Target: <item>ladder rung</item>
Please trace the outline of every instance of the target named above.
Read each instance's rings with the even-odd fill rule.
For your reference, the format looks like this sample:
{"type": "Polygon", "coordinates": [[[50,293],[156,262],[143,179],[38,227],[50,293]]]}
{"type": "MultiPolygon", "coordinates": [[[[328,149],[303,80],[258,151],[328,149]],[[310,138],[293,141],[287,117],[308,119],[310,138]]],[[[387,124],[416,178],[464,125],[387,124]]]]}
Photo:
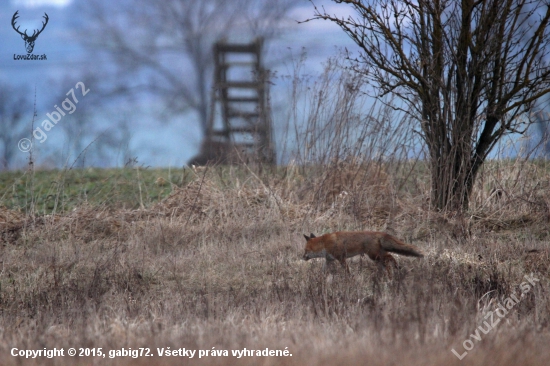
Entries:
{"type": "Polygon", "coordinates": [[[258,67],[258,63],[255,61],[231,61],[227,62],[220,64],[219,65],[220,68],[224,68],[226,69],[233,66],[242,67],[254,66],[256,68],[258,67]]]}
{"type": "Polygon", "coordinates": [[[253,148],[258,146],[258,144],[254,143],[234,143],[233,146],[237,148],[242,147],[249,148],[253,148]]]}
{"type": "Polygon", "coordinates": [[[218,43],[216,46],[217,51],[221,53],[250,53],[256,55],[258,54],[259,44],[231,44],[218,43]]]}
{"type": "Polygon", "coordinates": [[[229,97],[225,100],[228,102],[252,102],[256,103],[259,102],[259,98],[257,97],[229,97]]]}
{"type": "Polygon", "coordinates": [[[264,88],[264,86],[262,82],[251,82],[247,81],[245,82],[231,81],[233,82],[218,83],[217,86],[219,88],[244,88],[257,89],[264,88]]]}
{"type": "Polygon", "coordinates": [[[258,126],[253,126],[255,127],[233,127],[228,130],[232,133],[249,133],[253,134],[260,133],[262,129],[258,126]]]}
{"type": "Polygon", "coordinates": [[[235,110],[227,112],[227,116],[230,118],[242,118],[246,119],[255,118],[259,118],[259,113],[257,112],[251,112],[233,111],[235,110]]]}

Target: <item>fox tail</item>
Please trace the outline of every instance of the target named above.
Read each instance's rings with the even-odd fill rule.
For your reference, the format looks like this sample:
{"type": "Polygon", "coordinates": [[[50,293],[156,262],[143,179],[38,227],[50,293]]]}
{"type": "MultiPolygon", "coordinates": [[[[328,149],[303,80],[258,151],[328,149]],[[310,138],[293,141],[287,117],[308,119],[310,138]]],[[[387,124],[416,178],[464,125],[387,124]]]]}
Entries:
{"type": "Polygon", "coordinates": [[[407,244],[396,238],[390,235],[386,235],[380,239],[380,243],[383,249],[387,251],[406,256],[420,257],[424,257],[424,255],[419,249],[412,245],[407,244]]]}

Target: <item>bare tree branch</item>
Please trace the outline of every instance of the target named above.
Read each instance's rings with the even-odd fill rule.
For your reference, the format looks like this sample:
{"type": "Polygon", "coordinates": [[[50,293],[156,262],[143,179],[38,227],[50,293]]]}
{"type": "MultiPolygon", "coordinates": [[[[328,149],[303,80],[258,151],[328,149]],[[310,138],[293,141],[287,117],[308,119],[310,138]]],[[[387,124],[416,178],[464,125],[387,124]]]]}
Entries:
{"type": "Polygon", "coordinates": [[[345,18],[332,15],[314,5],[314,18],[332,21],[354,40],[360,49],[359,57],[350,58],[352,68],[368,78],[378,90],[378,96],[393,92],[408,106],[407,111],[420,125],[423,139],[430,153],[432,176],[432,198],[439,209],[462,209],[468,206],[469,197],[478,169],[499,140],[507,134],[525,132],[531,119],[519,118],[531,110],[537,100],[550,92],[550,70],[548,66],[550,6],[543,0],[461,0],[412,0],[334,0],[335,3],[349,5],[354,11],[354,15],[345,18]]]}

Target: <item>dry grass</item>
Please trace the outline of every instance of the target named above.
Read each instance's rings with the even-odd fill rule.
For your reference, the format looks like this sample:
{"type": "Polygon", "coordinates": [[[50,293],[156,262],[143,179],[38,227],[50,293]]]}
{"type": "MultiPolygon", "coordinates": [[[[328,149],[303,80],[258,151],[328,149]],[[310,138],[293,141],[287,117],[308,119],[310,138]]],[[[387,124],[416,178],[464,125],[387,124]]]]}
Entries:
{"type": "Polygon", "coordinates": [[[65,358],[26,360],[10,356],[11,347],[22,349],[102,347],[104,352],[114,349],[148,347],[156,354],[158,348],[203,350],[288,349],[293,357],[231,357],[209,357],[194,361],[198,364],[290,365],[341,364],[478,365],[547,364],[550,320],[548,221],[549,188],[536,183],[549,181],[548,172],[524,162],[522,168],[531,174],[519,174],[508,165],[486,174],[476,191],[471,216],[458,217],[430,212],[424,176],[414,177],[414,184],[400,185],[400,178],[383,165],[352,160],[339,161],[320,170],[288,167],[280,174],[232,168],[202,168],[187,185],[176,187],[168,198],[141,211],[82,205],[67,214],[33,217],[3,210],[0,286],[0,361],[1,365],[132,364],[183,364],[180,357],[120,358],[65,358]],[[423,260],[397,257],[401,268],[393,280],[378,276],[375,265],[368,259],[355,258],[350,261],[352,276],[347,277],[341,269],[331,274],[323,272],[321,260],[301,261],[303,233],[358,229],[386,230],[421,248],[427,255],[423,260]],[[499,302],[515,292],[520,300],[501,322],[478,342],[470,337],[499,302]],[[540,281],[521,298],[518,286],[531,274],[540,281]],[[474,347],[461,362],[450,350],[464,353],[463,340],[472,339],[474,347]],[[507,194],[490,196],[493,182],[501,182],[507,194]],[[512,184],[505,178],[513,176],[526,180],[512,184]]]}

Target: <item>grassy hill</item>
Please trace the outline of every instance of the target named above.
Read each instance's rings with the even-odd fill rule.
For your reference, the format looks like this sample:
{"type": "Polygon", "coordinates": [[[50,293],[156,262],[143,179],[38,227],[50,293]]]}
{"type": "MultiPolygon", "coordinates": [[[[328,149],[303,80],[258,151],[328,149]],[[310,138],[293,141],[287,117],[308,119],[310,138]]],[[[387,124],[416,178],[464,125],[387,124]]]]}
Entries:
{"type": "Polygon", "coordinates": [[[346,364],[479,365],[546,364],[549,358],[550,324],[549,266],[550,174],[544,163],[497,161],[487,164],[473,193],[470,211],[462,215],[436,212],[429,205],[429,180],[423,168],[411,163],[393,165],[368,162],[344,161],[321,167],[216,167],[179,170],[130,168],[106,170],[92,169],[64,171],[13,172],[0,174],[1,209],[0,334],[2,365],[142,364],[181,365],[190,357],[158,356],[162,349],[196,351],[190,364],[289,365],[346,364]],[[304,233],[320,234],[338,230],[384,230],[420,248],[427,255],[422,259],[395,256],[400,266],[390,278],[366,257],[350,259],[351,277],[338,267],[323,269],[324,258],[303,262],[304,233]],[[11,355],[12,350],[47,349],[64,348],[65,357],[28,359],[11,355]],[[153,356],[123,356],[123,351],[149,349],[153,356]],[[262,356],[270,350],[288,351],[292,356],[262,356]],[[67,357],[68,348],[83,349],[83,356],[67,357]],[[97,356],[98,347],[105,356],[97,356]]]}
{"type": "Polygon", "coordinates": [[[163,199],[170,193],[172,184],[182,185],[186,178],[183,170],[131,168],[117,169],[102,169],[88,168],[81,169],[46,171],[37,171],[32,173],[17,171],[0,173],[0,184],[1,202],[7,208],[30,212],[32,204],[36,214],[49,214],[53,212],[59,213],[69,211],[82,204],[99,205],[104,205],[115,208],[123,208],[134,209],[163,199]]]}

